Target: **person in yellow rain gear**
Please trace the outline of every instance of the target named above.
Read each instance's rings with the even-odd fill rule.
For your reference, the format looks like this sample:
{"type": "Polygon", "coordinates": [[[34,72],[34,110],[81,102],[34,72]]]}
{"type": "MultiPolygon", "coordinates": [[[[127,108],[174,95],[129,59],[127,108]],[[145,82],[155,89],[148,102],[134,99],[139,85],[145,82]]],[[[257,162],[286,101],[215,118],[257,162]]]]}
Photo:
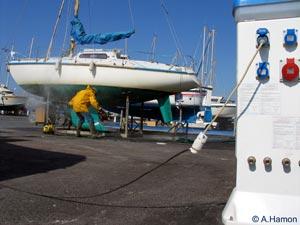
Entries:
{"type": "Polygon", "coordinates": [[[96,130],[95,128],[93,119],[88,109],[90,105],[94,107],[97,110],[101,112],[102,110],[96,98],[96,90],[89,85],[85,89],[78,92],[76,94],[70,101],[69,104],[72,108],[79,118],[79,121],[77,125],[76,134],[77,137],[80,137],[80,132],[85,119],[88,122],[92,137],[96,137],[96,130]]]}

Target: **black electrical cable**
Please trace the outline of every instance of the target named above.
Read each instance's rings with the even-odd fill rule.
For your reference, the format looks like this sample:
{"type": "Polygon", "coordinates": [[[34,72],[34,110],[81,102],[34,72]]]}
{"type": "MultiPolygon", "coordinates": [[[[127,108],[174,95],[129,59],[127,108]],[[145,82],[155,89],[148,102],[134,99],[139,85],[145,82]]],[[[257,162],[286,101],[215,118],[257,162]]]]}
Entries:
{"type": "Polygon", "coordinates": [[[35,196],[42,197],[54,200],[71,203],[79,204],[84,205],[101,207],[116,208],[121,208],[142,209],[168,209],[173,208],[171,209],[186,208],[191,208],[195,206],[203,206],[207,207],[218,206],[224,206],[227,202],[209,202],[187,205],[173,205],[149,206],[127,205],[107,204],[103,204],[99,203],[74,200],[71,198],[91,198],[100,197],[115,192],[132,184],[161,167],[173,159],[181,155],[189,150],[188,148],[177,153],[158,165],[150,170],[149,170],[130,181],[117,187],[105,192],[98,194],[87,196],[80,196],[76,197],[70,196],[56,196],[44,194],[37,193],[24,190],[14,187],[0,183],[0,187],[12,190],[17,192],[24,193],[35,196]]]}
{"type": "Polygon", "coordinates": [[[174,155],[158,165],[142,174],[138,176],[132,180],[126,183],[119,186],[108,191],[97,194],[84,196],[72,196],[62,197],[60,198],[65,198],[67,199],[72,198],[76,198],[80,199],[87,198],[102,197],[102,196],[110,194],[128,186],[136,182],[147,175],[158,169],[166,164],[170,161],[184,153],[188,151],[190,149],[186,149],[184,150],[179,152],[174,155]]]}
{"type": "Polygon", "coordinates": [[[148,206],[128,205],[106,204],[97,203],[93,202],[88,202],[69,199],[62,198],[54,196],[44,194],[40,194],[28,191],[6,185],[0,184],[1,187],[9,189],[18,192],[24,193],[35,196],[42,197],[50,199],[64,202],[73,203],[84,205],[101,207],[114,208],[121,208],[142,209],[167,209],[174,208],[172,209],[185,208],[191,208],[195,206],[204,206],[208,207],[217,206],[223,206],[227,203],[223,202],[212,202],[200,203],[196,205],[172,205],[152,206],[148,206]]]}
{"type": "Polygon", "coordinates": [[[0,184],[0,186],[16,191],[38,196],[43,197],[45,197],[58,200],[64,200],[72,202],[78,202],[74,200],[69,200],[72,199],[82,199],[89,198],[102,197],[102,196],[110,194],[128,186],[136,182],[142,178],[149,174],[168,163],[170,161],[188,151],[190,149],[185,149],[175,154],[163,162],[151,169],[142,174],[130,181],[126,183],[112,189],[98,194],[83,196],[55,196],[42,194],[31,192],[13,187],[4,184],[0,184]]]}
{"type": "MultiPolygon", "coordinates": [[[[80,196],[76,197],[68,196],[54,196],[45,194],[41,194],[24,190],[18,188],[3,184],[0,184],[0,187],[12,190],[18,192],[24,193],[35,196],[42,197],[55,200],[60,201],[79,204],[91,206],[103,207],[118,208],[122,208],[145,209],[159,209],[174,208],[172,209],[181,208],[191,208],[195,206],[193,205],[171,205],[153,206],[149,206],[127,205],[105,204],[90,202],[81,201],[70,199],[73,198],[87,198],[100,197],[117,191],[139,180],[145,176],[156,170],[164,165],[173,159],[188,151],[188,149],[179,152],[174,155],[163,162],[132,180],[124,184],[105,192],[99,194],[87,196],[80,196]]],[[[200,203],[196,205],[199,206],[204,206],[208,207],[215,206],[223,206],[227,203],[223,202],[208,202],[204,203],[200,203]]]]}

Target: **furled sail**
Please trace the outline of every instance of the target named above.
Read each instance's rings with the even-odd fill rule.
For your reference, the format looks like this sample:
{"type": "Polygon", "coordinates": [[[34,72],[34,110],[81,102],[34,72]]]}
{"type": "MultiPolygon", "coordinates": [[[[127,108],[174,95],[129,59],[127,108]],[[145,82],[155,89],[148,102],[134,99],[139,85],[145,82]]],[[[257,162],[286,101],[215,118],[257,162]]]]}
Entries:
{"type": "Polygon", "coordinates": [[[86,34],[83,25],[80,21],[78,17],[79,16],[75,16],[73,20],[71,22],[71,35],[77,43],[82,44],[80,45],[89,44],[106,44],[106,43],[128,38],[133,34],[135,33],[135,29],[127,32],[116,32],[108,33],[90,34],[86,34]]]}

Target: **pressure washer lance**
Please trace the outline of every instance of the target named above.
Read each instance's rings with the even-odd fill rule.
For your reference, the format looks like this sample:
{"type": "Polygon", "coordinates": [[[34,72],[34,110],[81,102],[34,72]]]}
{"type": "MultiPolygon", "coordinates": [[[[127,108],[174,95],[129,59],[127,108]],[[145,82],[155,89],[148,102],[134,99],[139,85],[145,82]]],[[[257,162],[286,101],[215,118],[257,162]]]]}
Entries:
{"type": "Polygon", "coordinates": [[[202,150],[203,145],[205,144],[208,138],[206,135],[207,131],[211,128],[212,125],[223,111],[225,107],[226,107],[232,96],[236,91],[239,87],[246,76],[246,75],[256,56],[260,50],[266,42],[263,38],[262,40],[261,38],[260,43],[255,53],[251,59],[241,79],[238,83],[234,88],[228,97],[225,103],[220,110],[215,116],[213,119],[205,129],[204,131],[199,133],[197,137],[194,141],[192,147],[190,147],[190,149],[191,153],[195,154],[202,150]]]}

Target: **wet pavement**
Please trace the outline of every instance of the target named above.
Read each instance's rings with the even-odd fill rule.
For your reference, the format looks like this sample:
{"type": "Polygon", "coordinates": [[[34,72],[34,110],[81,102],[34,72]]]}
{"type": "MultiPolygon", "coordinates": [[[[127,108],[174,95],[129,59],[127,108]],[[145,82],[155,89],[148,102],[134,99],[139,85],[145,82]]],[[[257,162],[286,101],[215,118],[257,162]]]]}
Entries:
{"type": "Polygon", "coordinates": [[[235,167],[234,142],[230,140],[211,138],[200,153],[195,155],[185,151],[191,144],[172,141],[167,135],[155,135],[151,138],[145,134],[143,138],[139,137],[124,139],[115,134],[109,134],[104,137],[93,139],[87,137],[77,138],[72,135],[61,133],[57,135],[46,135],[41,132],[41,127],[30,124],[25,117],[0,116],[0,224],[16,225],[21,224],[85,224],[130,225],[190,224],[217,225],[221,224],[221,214],[235,182],[235,167]]]}

